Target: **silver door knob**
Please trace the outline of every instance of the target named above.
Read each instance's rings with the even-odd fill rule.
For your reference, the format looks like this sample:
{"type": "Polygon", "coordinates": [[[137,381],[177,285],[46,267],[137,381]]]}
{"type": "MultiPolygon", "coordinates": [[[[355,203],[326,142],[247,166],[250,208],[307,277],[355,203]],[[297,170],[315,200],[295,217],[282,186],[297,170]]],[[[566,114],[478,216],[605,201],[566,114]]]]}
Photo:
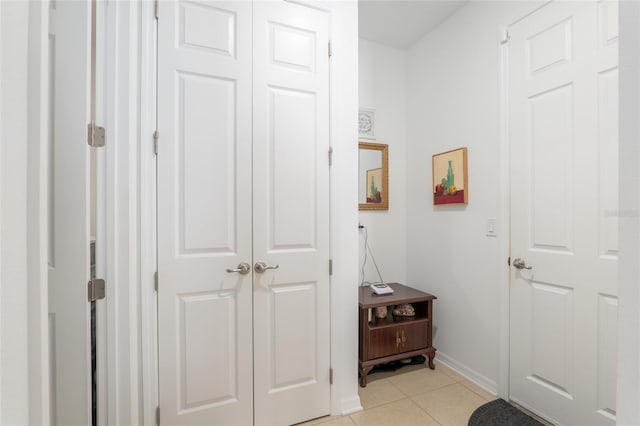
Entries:
{"type": "Polygon", "coordinates": [[[520,258],[516,258],[513,262],[513,266],[518,269],[527,269],[529,270],[534,269],[530,266],[526,266],[524,259],[520,258]]]}
{"type": "Polygon", "coordinates": [[[261,261],[259,261],[255,263],[254,268],[255,272],[259,273],[263,273],[267,270],[270,269],[278,269],[280,265],[268,266],[265,262],[261,261]]]}
{"type": "Polygon", "coordinates": [[[236,268],[234,269],[226,269],[227,274],[228,273],[232,273],[247,274],[251,271],[251,266],[248,262],[244,262],[239,264],[238,264],[236,268]]]}

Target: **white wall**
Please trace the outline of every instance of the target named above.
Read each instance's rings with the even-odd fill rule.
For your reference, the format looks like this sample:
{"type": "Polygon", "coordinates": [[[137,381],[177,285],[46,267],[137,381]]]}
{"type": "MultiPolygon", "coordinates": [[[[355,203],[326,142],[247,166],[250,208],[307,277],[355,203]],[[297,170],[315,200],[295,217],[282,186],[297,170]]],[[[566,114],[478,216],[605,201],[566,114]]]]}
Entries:
{"type": "Polygon", "coordinates": [[[334,152],[331,174],[331,255],[334,260],[331,281],[331,364],[334,371],[334,382],[331,393],[332,403],[332,414],[348,414],[361,409],[358,393],[357,366],[358,347],[357,286],[357,192],[357,108],[358,77],[357,73],[358,25],[357,1],[327,1],[326,5],[331,8],[331,27],[332,46],[331,69],[331,142],[334,152]]]}
{"type": "Polygon", "coordinates": [[[436,358],[446,361],[489,389],[496,390],[499,378],[500,310],[500,275],[507,266],[505,257],[500,256],[499,238],[486,237],[486,220],[491,217],[497,218],[500,229],[500,142],[499,81],[500,72],[498,27],[507,25],[534,8],[534,4],[522,2],[470,2],[408,50],[407,108],[408,127],[407,160],[407,192],[413,195],[407,199],[407,236],[408,282],[439,297],[434,304],[434,344],[438,351],[436,358]],[[469,202],[468,206],[433,206],[431,195],[432,178],[431,167],[432,155],[462,146],[468,146],[469,202]]]}
{"type": "Polygon", "coordinates": [[[46,37],[46,6],[41,2],[6,2],[0,2],[0,323],[0,424],[14,425],[45,424],[48,418],[48,397],[46,256],[47,239],[46,228],[46,148],[44,136],[46,129],[46,108],[43,101],[45,93],[43,65],[46,59],[43,48],[46,37]]]}
{"type": "Polygon", "coordinates": [[[619,157],[620,161],[619,180],[627,184],[621,188],[625,195],[620,197],[619,239],[620,243],[619,274],[619,336],[617,406],[617,424],[622,425],[636,425],[640,424],[640,341],[640,175],[640,147],[639,142],[640,136],[640,3],[624,0],[620,5],[620,142],[619,157]]]}
{"type": "MultiPolygon", "coordinates": [[[[397,49],[366,40],[359,39],[359,72],[358,91],[360,108],[375,108],[375,140],[362,139],[362,141],[389,144],[389,211],[360,211],[359,219],[361,224],[365,226],[368,233],[368,243],[374,255],[384,281],[406,283],[406,237],[407,233],[406,218],[407,199],[406,178],[406,51],[397,49]]],[[[366,281],[375,282],[379,280],[377,273],[369,255],[365,270],[366,281]]],[[[360,231],[360,259],[359,268],[362,267],[364,252],[364,231],[360,231]]]]}
{"type": "Polygon", "coordinates": [[[26,219],[27,207],[26,196],[27,172],[27,87],[28,5],[16,2],[3,2],[0,6],[0,62],[1,66],[0,107],[0,337],[0,424],[28,424],[28,351],[26,327],[16,327],[15,324],[28,324],[27,297],[27,260],[26,251],[27,223],[26,219]]]}

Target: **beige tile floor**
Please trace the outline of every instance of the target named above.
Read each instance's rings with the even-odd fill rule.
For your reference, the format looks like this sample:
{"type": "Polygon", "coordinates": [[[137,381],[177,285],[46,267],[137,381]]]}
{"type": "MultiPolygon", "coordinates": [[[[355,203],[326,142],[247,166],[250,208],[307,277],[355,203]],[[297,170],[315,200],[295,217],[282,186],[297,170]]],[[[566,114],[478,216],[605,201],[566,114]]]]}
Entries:
{"type": "Polygon", "coordinates": [[[467,426],[469,417],[477,407],[497,398],[445,366],[436,362],[436,370],[430,370],[426,364],[413,366],[407,366],[395,372],[377,373],[368,375],[368,385],[364,388],[359,388],[359,395],[364,410],[347,416],[331,416],[321,418],[302,424],[306,426],[316,425],[327,426],[415,426],[422,425],[467,426]]]}

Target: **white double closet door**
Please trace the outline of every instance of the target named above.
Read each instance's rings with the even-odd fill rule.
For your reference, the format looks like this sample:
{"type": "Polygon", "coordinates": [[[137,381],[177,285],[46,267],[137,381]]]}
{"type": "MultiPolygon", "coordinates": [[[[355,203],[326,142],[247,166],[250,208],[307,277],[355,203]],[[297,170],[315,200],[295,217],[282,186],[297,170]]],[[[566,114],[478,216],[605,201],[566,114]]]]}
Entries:
{"type": "Polygon", "coordinates": [[[162,425],[211,425],[290,424],[330,413],[329,354],[329,102],[328,13],[305,6],[279,1],[176,1],[160,3],[158,28],[158,129],[160,136],[158,160],[158,323],[160,412],[162,425]],[[271,268],[259,273],[253,267],[260,262],[271,268]],[[238,271],[244,262],[249,269],[246,274],[238,271]]]}

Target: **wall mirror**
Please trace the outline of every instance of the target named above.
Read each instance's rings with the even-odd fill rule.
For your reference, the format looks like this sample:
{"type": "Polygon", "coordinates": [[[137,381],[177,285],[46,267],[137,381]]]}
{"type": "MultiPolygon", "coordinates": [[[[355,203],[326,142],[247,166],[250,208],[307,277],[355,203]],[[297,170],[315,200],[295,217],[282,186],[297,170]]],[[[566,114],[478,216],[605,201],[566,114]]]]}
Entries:
{"type": "Polygon", "coordinates": [[[358,184],[359,210],[388,210],[389,191],[388,178],[388,145],[375,143],[363,142],[359,142],[359,180],[358,184]]]}

